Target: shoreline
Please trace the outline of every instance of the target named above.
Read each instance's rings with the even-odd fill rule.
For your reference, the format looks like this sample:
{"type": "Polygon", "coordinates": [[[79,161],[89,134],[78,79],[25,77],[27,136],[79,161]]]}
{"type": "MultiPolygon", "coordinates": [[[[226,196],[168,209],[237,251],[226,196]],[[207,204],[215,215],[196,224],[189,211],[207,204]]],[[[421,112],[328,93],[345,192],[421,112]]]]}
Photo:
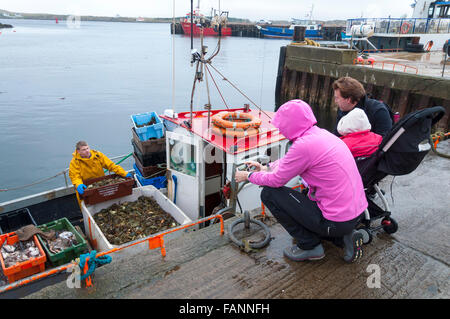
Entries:
{"type": "Polygon", "coordinates": [[[13,26],[9,24],[4,24],[0,23],[0,29],[7,28],[13,28],[13,26]]]}

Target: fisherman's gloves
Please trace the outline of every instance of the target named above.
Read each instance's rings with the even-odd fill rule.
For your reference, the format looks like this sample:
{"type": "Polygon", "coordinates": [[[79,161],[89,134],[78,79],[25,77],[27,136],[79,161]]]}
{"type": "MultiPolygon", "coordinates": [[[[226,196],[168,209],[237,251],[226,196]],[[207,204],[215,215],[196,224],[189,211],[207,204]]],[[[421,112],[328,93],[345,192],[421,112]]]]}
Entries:
{"type": "Polygon", "coordinates": [[[84,191],[87,187],[87,186],[83,184],[79,184],[81,185],[78,185],[77,190],[80,195],[83,195],[84,191]]]}

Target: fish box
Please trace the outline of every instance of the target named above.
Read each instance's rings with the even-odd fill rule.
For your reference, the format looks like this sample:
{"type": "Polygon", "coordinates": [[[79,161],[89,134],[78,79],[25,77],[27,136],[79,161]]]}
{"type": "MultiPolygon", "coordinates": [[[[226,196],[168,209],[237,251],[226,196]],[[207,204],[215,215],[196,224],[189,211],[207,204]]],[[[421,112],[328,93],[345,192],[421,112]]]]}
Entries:
{"type": "Polygon", "coordinates": [[[164,169],[160,174],[162,175],[156,177],[148,178],[143,177],[140,171],[136,165],[137,164],[133,164],[136,173],[135,176],[140,186],[144,186],[151,185],[158,189],[165,188],[167,187],[167,181],[165,175],[164,177],[166,170],[164,169]]]}
{"type": "Polygon", "coordinates": [[[154,166],[148,166],[144,167],[137,157],[136,157],[134,153],[133,156],[135,160],[135,164],[133,164],[133,167],[135,167],[135,171],[145,178],[149,178],[163,175],[167,172],[165,167],[160,167],[156,165],[154,166]]]}
{"type": "Polygon", "coordinates": [[[0,215],[0,234],[4,234],[12,232],[24,226],[32,224],[36,226],[37,225],[28,208],[19,209],[11,212],[5,213],[0,215]]]}
{"type": "Polygon", "coordinates": [[[143,113],[131,115],[131,119],[133,123],[135,131],[138,136],[140,140],[145,141],[149,140],[151,138],[156,138],[158,139],[164,137],[164,125],[158,115],[154,112],[146,112],[148,113],[143,113]]]}
{"type": "Polygon", "coordinates": [[[152,166],[166,162],[166,151],[165,146],[162,151],[155,152],[143,154],[141,151],[137,146],[134,140],[131,141],[131,142],[133,146],[134,152],[135,157],[137,157],[143,166],[152,166]]]}
{"type": "MultiPolygon", "coordinates": [[[[85,203],[90,205],[129,195],[132,193],[132,189],[135,184],[134,178],[125,178],[127,180],[113,184],[90,189],[86,189],[81,197],[85,203]]],[[[120,176],[116,174],[108,175],[96,178],[89,179],[83,182],[87,186],[88,186],[96,182],[107,179],[112,179],[120,176]]]]}
{"type": "MultiPolygon", "coordinates": [[[[0,260],[3,272],[5,276],[7,276],[9,283],[12,283],[16,281],[24,278],[44,271],[45,269],[46,256],[44,251],[36,235],[34,235],[33,240],[36,246],[39,250],[40,256],[31,258],[30,259],[16,264],[12,266],[8,267],[5,266],[5,262],[1,253],[0,254],[0,260]]],[[[0,235],[0,247],[2,247],[5,242],[9,245],[13,245],[19,241],[18,237],[13,231],[11,233],[0,235]]]]}
{"type": "MultiPolygon", "coordinates": [[[[93,217],[103,209],[105,209],[115,204],[120,204],[126,202],[136,202],[140,196],[150,197],[154,199],[162,209],[173,217],[179,225],[184,225],[192,222],[192,220],[164,195],[153,186],[149,185],[144,187],[134,188],[131,195],[101,203],[93,205],[86,205],[86,203],[82,202],[82,209],[85,231],[93,248],[100,252],[107,251],[121,246],[112,244],[109,242],[97,224],[93,217]]],[[[134,252],[140,252],[148,249],[149,245],[147,241],[140,244],[124,249],[119,253],[134,252]]],[[[163,238],[165,243],[166,242],[181,235],[186,230],[179,230],[166,235],[163,238]]],[[[152,236],[163,233],[164,231],[152,235],[152,236]]]]}
{"type": "Polygon", "coordinates": [[[134,126],[132,129],[133,139],[132,139],[142,154],[146,154],[156,152],[165,152],[166,146],[165,141],[166,141],[165,137],[164,137],[157,139],[150,139],[146,141],[141,141],[136,133],[134,126]]]}
{"type": "Polygon", "coordinates": [[[48,258],[53,266],[59,266],[68,263],[77,258],[83,253],[88,252],[87,243],[86,241],[74,227],[67,218],[63,218],[43,225],[38,226],[38,228],[45,232],[52,230],[57,231],[69,231],[74,234],[77,244],[71,246],[65,249],[58,253],[51,252],[47,244],[46,240],[42,238],[38,233],[37,235],[38,239],[42,246],[48,258]]]}

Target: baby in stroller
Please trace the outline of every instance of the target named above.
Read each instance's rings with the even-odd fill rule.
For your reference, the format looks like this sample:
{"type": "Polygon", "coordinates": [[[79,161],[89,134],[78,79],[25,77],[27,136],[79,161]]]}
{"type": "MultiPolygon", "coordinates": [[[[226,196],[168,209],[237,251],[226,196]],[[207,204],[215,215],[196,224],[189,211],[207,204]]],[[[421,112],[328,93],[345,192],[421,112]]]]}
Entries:
{"type": "Polygon", "coordinates": [[[398,229],[398,224],[391,216],[389,205],[383,193],[378,186],[379,182],[388,175],[397,176],[409,174],[415,170],[422,161],[431,148],[430,142],[431,128],[435,124],[445,115],[445,109],[440,106],[436,106],[419,110],[406,115],[398,121],[384,138],[374,152],[369,157],[356,157],[357,166],[362,178],[367,200],[369,205],[365,212],[363,220],[358,228],[363,237],[363,242],[366,244],[372,240],[372,234],[377,230],[381,229],[390,234],[395,233],[398,229]],[[367,196],[374,193],[378,195],[385,209],[378,206],[374,201],[372,196],[367,196]],[[381,218],[381,225],[372,227],[372,222],[381,218]]]}
{"type": "Polygon", "coordinates": [[[355,108],[340,119],[337,125],[337,130],[341,136],[340,137],[349,148],[352,154],[356,158],[367,157],[374,153],[377,149],[382,140],[382,136],[371,131],[371,125],[365,112],[359,108],[355,108]]]}

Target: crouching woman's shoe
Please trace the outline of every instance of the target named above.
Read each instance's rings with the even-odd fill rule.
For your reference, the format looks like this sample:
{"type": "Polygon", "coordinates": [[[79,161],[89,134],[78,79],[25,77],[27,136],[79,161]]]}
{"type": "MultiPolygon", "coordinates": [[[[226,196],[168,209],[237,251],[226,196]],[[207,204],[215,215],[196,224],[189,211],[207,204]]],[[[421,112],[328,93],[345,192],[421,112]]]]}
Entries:
{"type": "Polygon", "coordinates": [[[317,260],[321,259],[325,256],[323,246],[320,244],[310,250],[303,250],[296,245],[289,247],[284,250],[284,256],[285,256],[291,260],[296,261],[317,260]]]}
{"type": "Polygon", "coordinates": [[[348,234],[343,237],[344,247],[344,260],[348,263],[352,263],[361,258],[363,253],[362,249],[363,241],[363,237],[361,233],[355,230],[354,230],[349,234],[348,234]]]}

